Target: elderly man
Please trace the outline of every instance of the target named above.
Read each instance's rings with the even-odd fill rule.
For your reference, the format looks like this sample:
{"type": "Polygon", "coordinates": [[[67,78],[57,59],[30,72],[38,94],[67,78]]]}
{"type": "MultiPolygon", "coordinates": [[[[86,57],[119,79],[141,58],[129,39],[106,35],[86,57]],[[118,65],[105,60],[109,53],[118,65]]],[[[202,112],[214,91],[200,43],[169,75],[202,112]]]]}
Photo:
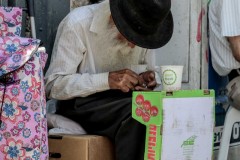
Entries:
{"type": "Polygon", "coordinates": [[[227,87],[228,89],[228,95],[233,107],[240,109],[240,78],[233,80],[236,76],[237,78],[240,74],[240,29],[240,1],[236,0],[230,0],[232,1],[224,0],[211,0],[209,8],[209,21],[210,41],[210,45],[212,57],[212,63],[215,70],[220,76],[224,76],[228,75],[230,83],[227,87]]]}
{"type": "Polygon", "coordinates": [[[173,22],[172,15],[170,11],[171,4],[171,0],[111,0],[107,0],[98,4],[90,5],[78,8],[72,11],[61,23],[58,30],[51,60],[50,66],[46,74],[46,87],[47,97],[65,101],[59,101],[59,108],[57,112],[81,124],[86,131],[90,134],[95,134],[107,136],[115,144],[116,160],[142,160],[144,155],[145,135],[145,127],[131,118],[131,95],[132,91],[146,91],[153,90],[157,84],[156,78],[157,76],[153,70],[155,65],[154,49],[164,46],[171,38],[173,30],[173,22]],[[131,65],[139,65],[142,64],[148,64],[148,70],[138,73],[131,69],[131,65]]]}
{"type": "MultiPolygon", "coordinates": [[[[239,112],[235,109],[240,109],[240,70],[239,72],[240,64],[240,0],[211,0],[209,8],[209,22],[210,42],[210,46],[212,58],[212,62],[214,70],[221,76],[228,76],[230,82],[227,85],[227,95],[230,103],[232,107],[228,109],[226,115],[224,125],[223,133],[221,139],[221,145],[218,156],[218,159],[221,160],[227,159],[228,149],[229,142],[231,135],[232,131],[233,123],[238,124],[235,121],[239,115],[238,116],[239,112]]],[[[239,152],[238,139],[234,135],[234,143],[237,145],[233,147],[230,155],[228,158],[235,159],[239,159],[239,152]]],[[[223,106],[228,106],[227,104],[223,106]]]]}

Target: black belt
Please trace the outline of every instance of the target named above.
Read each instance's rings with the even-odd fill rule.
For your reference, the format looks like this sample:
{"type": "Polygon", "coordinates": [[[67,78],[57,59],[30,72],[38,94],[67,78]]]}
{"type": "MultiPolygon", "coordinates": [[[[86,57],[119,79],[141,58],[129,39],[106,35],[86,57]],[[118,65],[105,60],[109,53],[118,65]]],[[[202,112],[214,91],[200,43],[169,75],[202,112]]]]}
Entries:
{"type": "Polygon", "coordinates": [[[239,69],[235,69],[233,70],[228,74],[229,80],[230,81],[235,78],[235,77],[240,76],[240,67],[239,69]]]}

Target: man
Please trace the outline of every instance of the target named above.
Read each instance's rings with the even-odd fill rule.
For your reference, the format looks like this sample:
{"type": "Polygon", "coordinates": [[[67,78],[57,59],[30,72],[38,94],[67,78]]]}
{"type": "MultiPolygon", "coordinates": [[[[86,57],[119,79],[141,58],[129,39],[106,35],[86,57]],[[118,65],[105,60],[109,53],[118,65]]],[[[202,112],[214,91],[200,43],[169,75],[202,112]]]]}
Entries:
{"type": "MultiPolygon", "coordinates": [[[[240,70],[239,72],[240,66],[240,0],[211,0],[209,7],[209,26],[210,40],[209,38],[212,60],[212,64],[215,71],[221,76],[228,76],[230,82],[226,86],[228,91],[227,95],[232,107],[235,107],[227,110],[225,121],[225,129],[228,125],[232,125],[231,119],[235,116],[234,112],[237,113],[236,109],[240,110],[240,70]]],[[[238,153],[239,146],[237,146],[239,142],[235,135],[234,143],[237,144],[233,149],[231,155],[228,157],[234,159],[239,159],[239,151],[238,153]]],[[[218,155],[218,160],[228,155],[225,153],[228,153],[224,147],[228,145],[222,145],[218,155]]],[[[227,133],[228,131],[224,130],[221,139],[224,144],[225,140],[229,141],[231,132],[227,133]],[[229,136],[229,139],[225,138],[229,136]]]]}
{"type": "MultiPolygon", "coordinates": [[[[240,64],[240,19],[239,21],[240,15],[240,1],[236,0],[230,0],[232,1],[224,0],[211,0],[209,8],[209,20],[210,42],[210,47],[211,51],[213,68],[220,76],[224,76],[228,75],[230,81],[236,77],[240,75],[240,70],[239,72],[240,64]]],[[[240,88],[237,89],[235,88],[238,86],[240,87],[240,84],[236,83],[236,84],[233,90],[229,90],[230,98],[233,102],[233,106],[240,109],[240,104],[235,102],[240,102],[240,88]]]]}
{"type": "Polygon", "coordinates": [[[46,91],[48,97],[60,100],[70,100],[68,101],[60,101],[58,113],[67,117],[81,124],[86,131],[90,134],[95,134],[107,136],[115,144],[116,156],[116,160],[142,160],[144,155],[145,135],[145,127],[131,118],[131,94],[133,90],[142,91],[147,91],[152,90],[157,86],[156,76],[153,70],[155,65],[154,50],[146,50],[162,47],[170,40],[173,30],[173,22],[172,15],[170,11],[171,4],[170,0],[111,0],[107,0],[98,4],[81,7],[74,10],[63,20],[59,26],[51,60],[50,66],[46,74],[46,91]],[[147,64],[149,70],[139,74],[131,70],[129,66],[137,64],[147,64]]]}

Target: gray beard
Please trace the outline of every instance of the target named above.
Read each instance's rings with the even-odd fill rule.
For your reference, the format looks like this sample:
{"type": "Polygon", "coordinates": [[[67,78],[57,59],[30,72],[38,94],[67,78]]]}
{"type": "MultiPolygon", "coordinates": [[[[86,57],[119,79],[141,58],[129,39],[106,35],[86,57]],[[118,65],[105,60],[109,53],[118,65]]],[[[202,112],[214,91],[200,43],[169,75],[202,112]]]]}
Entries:
{"type": "Polygon", "coordinates": [[[107,29],[100,34],[98,42],[102,49],[106,51],[103,56],[102,54],[101,56],[101,60],[99,61],[99,65],[103,70],[108,71],[113,71],[127,68],[132,64],[138,64],[139,57],[139,53],[136,53],[136,50],[140,48],[136,46],[133,48],[129,47],[127,41],[121,41],[117,39],[117,34],[118,36],[119,32],[115,26],[108,26],[110,25],[106,26],[107,29]]]}
{"type": "Polygon", "coordinates": [[[103,36],[104,36],[106,41],[109,41],[104,44],[110,44],[108,49],[111,50],[112,50],[113,54],[114,52],[119,53],[123,55],[127,55],[132,53],[134,50],[134,48],[132,48],[128,45],[128,41],[127,40],[125,41],[121,41],[117,39],[117,37],[119,33],[119,32],[116,27],[117,26],[112,26],[108,25],[106,31],[104,31],[103,36]]]}

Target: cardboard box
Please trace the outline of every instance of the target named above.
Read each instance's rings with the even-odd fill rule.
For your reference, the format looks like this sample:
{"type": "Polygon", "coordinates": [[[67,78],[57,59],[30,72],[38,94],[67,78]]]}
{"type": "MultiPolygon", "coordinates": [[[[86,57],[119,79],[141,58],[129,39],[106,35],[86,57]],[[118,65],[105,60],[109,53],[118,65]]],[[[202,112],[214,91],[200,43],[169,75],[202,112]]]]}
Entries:
{"type": "Polygon", "coordinates": [[[215,107],[214,90],[180,90],[182,91],[166,92],[133,92],[132,109],[132,117],[143,124],[147,126],[146,135],[146,141],[144,159],[147,160],[208,160],[212,159],[213,149],[213,141],[215,118],[215,107]]]}
{"type": "Polygon", "coordinates": [[[48,141],[49,139],[49,146],[50,160],[114,160],[114,151],[112,143],[106,137],[94,135],[60,135],[58,136],[49,136],[48,141]]]}

